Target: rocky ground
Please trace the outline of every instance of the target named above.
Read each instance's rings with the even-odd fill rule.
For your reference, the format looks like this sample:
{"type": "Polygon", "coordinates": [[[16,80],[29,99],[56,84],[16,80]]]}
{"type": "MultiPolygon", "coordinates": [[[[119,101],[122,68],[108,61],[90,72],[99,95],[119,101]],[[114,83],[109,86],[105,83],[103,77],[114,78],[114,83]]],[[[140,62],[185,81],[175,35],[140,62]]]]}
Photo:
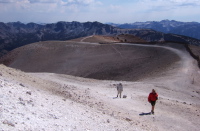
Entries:
{"type": "MultiPolygon", "coordinates": [[[[170,54],[168,60],[167,59],[165,53],[161,53],[160,57],[165,58],[158,61],[163,63],[159,65],[152,75],[141,75],[138,79],[133,81],[129,80],[98,80],[91,78],[84,78],[65,74],[37,72],[24,72],[20,70],[0,65],[0,130],[4,131],[17,130],[39,130],[52,131],[56,130],[79,131],[97,131],[101,130],[110,131],[125,131],[140,131],[142,130],[147,131],[151,130],[156,131],[172,131],[179,130],[186,131],[190,130],[195,131],[199,131],[200,113],[200,71],[195,60],[190,55],[182,46],[175,46],[172,44],[168,44],[168,46],[154,46],[150,48],[156,48],[170,54]],[[153,88],[156,89],[159,95],[155,110],[155,115],[144,115],[150,112],[151,107],[147,100],[148,95],[153,88]],[[116,98],[116,86],[120,81],[124,87],[123,95],[127,95],[127,98],[116,98]],[[170,62],[166,67],[165,62],[170,62]]],[[[152,68],[151,66],[143,66],[146,68],[140,68],[141,71],[145,70],[150,72],[152,68]]],[[[18,61],[19,61],[16,56],[11,58],[18,61]]],[[[139,48],[142,52],[142,47],[146,49],[146,45],[139,48]]],[[[29,59],[32,54],[26,54],[26,58],[29,55],[29,59]]],[[[138,45],[130,45],[138,48],[138,45]]],[[[124,52],[120,52],[122,56],[124,52]]],[[[13,61],[9,60],[8,63],[13,61]]],[[[120,58],[119,51],[118,54],[120,58]]]]}

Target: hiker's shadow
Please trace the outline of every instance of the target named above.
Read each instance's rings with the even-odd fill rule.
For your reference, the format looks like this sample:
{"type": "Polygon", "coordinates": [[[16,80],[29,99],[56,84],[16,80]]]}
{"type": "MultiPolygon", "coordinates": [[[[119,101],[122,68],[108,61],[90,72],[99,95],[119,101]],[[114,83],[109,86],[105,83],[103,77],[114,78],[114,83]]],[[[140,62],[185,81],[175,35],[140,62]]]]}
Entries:
{"type": "Polygon", "coordinates": [[[142,112],[142,113],[138,115],[142,116],[147,115],[151,115],[151,112],[146,113],[142,112]]]}

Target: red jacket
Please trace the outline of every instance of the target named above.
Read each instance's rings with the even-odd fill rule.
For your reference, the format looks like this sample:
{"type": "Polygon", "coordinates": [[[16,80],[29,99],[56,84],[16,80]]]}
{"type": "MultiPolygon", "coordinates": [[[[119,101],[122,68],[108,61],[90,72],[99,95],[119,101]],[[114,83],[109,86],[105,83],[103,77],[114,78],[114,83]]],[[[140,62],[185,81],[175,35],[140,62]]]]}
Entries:
{"type": "Polygon", "coordinates": [[[148,101],[151,102],[152,101],[156,101],[158,98],[158,94],[156,93],[150,93],[148,97],[148,101]]]}

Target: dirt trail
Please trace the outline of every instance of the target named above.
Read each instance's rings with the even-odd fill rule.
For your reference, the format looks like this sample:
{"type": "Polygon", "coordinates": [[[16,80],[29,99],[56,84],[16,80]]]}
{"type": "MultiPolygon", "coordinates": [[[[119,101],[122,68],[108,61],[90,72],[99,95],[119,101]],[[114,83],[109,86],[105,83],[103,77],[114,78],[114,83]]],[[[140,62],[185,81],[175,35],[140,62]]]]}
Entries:
{"type": "Polygon", "coordinates": [[[91,36],[85,37],[80,40],[80,42],[85,42],[83,41],[89,38],[93,37],[93,35],[91,36]]]}

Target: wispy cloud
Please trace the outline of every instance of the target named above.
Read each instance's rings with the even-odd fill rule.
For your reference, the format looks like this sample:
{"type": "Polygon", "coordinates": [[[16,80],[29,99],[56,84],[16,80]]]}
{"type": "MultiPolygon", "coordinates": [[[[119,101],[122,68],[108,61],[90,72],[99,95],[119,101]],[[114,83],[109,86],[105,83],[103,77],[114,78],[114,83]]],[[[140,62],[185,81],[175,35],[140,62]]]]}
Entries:
{"type": "Polygon", "coordinates": [[[200,0],[169,0],[174,4],[172,5],[179,6],[192,6],[190,7],[195,6],[200,6],[200,0]]]}
{"type": "Polygon", "coordinates": [[[192,16],[193,20],[191,21],[200,21],[199,14],[200,16],[200,0],[0,0],[0,13],[1,21],[44,21],[50,22],[62,20],[69,21],[74,21],[72,20],[81,21],[89,21],[112,22],[126,22],[143,21],[150,20],[173,19],[181,20],[190,21],[192,16]]]}
{"type": "Polygon", "coordinates": [[[101,2],[100,1],[92,0],[65,0],[67,1],[62,1],[63,5],[71,5],[84,6],[94,5],[101,4],[101,2]]]}
{"type": "Polygon", "coordinates": [[[31,3],[55,3],[59,1],[57,0],[26,0],[29,1],[31,3]]]}
{"type": "Polygon", "coordinates": [[[0,0],[0,3],[13,3],[17,1],[18,0],[14,1],[16,0],[0,0]]]}
{"type": "Polygon", "coordinates": [[[0,0],[0,3],[16,3],[20,2],[33,3],[54,3],[59,1],[61,0],[0,0]]]}

